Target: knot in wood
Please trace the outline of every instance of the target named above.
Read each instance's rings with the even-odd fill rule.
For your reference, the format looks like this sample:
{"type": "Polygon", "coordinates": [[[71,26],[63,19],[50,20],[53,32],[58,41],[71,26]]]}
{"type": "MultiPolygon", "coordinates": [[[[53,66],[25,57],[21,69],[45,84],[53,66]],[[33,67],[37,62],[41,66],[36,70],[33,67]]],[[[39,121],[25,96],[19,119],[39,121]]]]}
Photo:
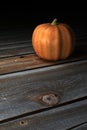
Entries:
{"type": "Polygon", "coordinates": [[[58,105],[59,99],[58,95],[54,94],[46,94],[48,95],[43,95],[42,100],[45,104],[52,106],[56,105],[57,103],[58,105]]]}

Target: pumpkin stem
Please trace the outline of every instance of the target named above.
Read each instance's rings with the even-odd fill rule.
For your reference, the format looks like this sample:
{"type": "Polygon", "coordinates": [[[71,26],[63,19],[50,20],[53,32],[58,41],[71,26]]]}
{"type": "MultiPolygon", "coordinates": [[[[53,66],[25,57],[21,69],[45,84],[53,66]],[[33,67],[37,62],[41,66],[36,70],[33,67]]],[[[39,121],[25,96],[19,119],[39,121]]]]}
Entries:
{"type": "Polygon", "coordinates": [[[57,18],[56,18],[52,21],[51,25],[57,25],[57,18]]]}

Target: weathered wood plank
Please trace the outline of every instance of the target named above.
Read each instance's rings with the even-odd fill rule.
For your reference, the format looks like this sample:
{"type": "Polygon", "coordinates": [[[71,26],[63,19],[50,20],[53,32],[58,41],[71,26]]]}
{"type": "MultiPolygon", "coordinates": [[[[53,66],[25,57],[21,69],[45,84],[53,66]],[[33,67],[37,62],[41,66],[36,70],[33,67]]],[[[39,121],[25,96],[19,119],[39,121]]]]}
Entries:
{"type": "Polygon", "coordinates": [[[12,29],[9,33],[9,29],[7,32],[7,30],[3,32],[0,33],[0,58],[4,58],[5,57],[17,55],[24,54],[28,54],[30,51],[30,53],[34,50],[30,47],[32,46],[31,43],[31,31],[30,31],[26,29],[27,30],[23,30],[19,29],[21,30],[17,30],[13,31],[12,29]]]}
{"type": "Polygon", "coordinates": [[[14,41],[10,43],[11,42],[7,43],[7,41],[4,45],[3,43],[1,44],[0,42],[0,51],[3,50],[14,49],[12,48],[16,49],[15,48],[23,47],[27,47],[32,46],[31,44],[31,40],[26,40],[28,41],[15,41],[14,43],[14,41]]]}
{"type": "Polygon", "coordinates": [[[86,123],[80,124],[76,126],[73,127],[75,128],[66,129],[69,130],[87,130],[87,121],[86,123]]]}
{"type": "Polygon", "coordinates": [[[1,123],[0,128],[2,130],[30,130],[28,129],[33,130],[46,130],[44,129],[49,130],[86,130],[87,128],[87,100],[83,100],[81,101],[72,103],[67,105],[54,108],[46,110],[41,111],[35,114],[35,113],[31,115],[26,115],[25,117],[21,117],[18,119],[14,119],[11,121],[1,123]]]}
{"type": "MultiPolygon", "coordinates": [[[[69,62],[77,61],[86,59],[87,57],[87,55],[75,55],[68,58],[67,59],[54,62],[51,62],[40,59],[36,54],[31,54],[27,55],[21,55],[13,57],[6,58],[2,59],[0,59],[0,75],[3,74],[14,72],[26,70],[31,69],[43,67],[54,65],[62,64],[63,62],[63,64],[69,62]]],[[[23,51],[22,52],[23,54],[23,51]]]]}
{"type": "Polygon", "coordinates": [[[61,104],[79,99],[79,98],[83,98],[87,96],[87,60],[83,60],[85,61],[81,61],[70,63],[69,63],[58,65],[47,67],[36,69],[29,70],[17,73],[14,73],[3,75],[0,76],[0,121],[11,118],[16,116],[21,115],[25,113],[31,113],[35,111],[50,107],[50,106],[41,102],[41,101],[43,94],[48,94],[52,93],[52,94],[56,93],[59,97],[59,104],[61,104]]]}
{"type": "Polygon", "coordinates": [[[30,48],[30,45],[28,49],[28,47],[22,47],[13,49],[15,48],[11,49],[5,50],[1,50],[0,52],[0,58],[4,58],[12,56],[22,55],[34,53],[34,51],[32,47],[32,45],[30,48]]]}

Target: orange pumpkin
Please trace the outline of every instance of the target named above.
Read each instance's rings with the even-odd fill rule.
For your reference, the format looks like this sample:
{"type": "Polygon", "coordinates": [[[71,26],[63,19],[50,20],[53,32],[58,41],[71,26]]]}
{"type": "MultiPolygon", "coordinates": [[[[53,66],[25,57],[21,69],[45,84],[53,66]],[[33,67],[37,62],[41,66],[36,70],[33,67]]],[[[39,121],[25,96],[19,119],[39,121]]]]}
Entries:
{"type": "Polygon", "coordinates": [[[32,36],[32,43],[34,50],[39,57],[46,60],[53,61],[64,59],[65,59],[70,56],[74,49],[75,45],[75,37],[72,29],[69,25],[62,23],[57,23],[57,19],[54,19],[52,23],[44,23],[37,26],[34,30],[32,36]]]}

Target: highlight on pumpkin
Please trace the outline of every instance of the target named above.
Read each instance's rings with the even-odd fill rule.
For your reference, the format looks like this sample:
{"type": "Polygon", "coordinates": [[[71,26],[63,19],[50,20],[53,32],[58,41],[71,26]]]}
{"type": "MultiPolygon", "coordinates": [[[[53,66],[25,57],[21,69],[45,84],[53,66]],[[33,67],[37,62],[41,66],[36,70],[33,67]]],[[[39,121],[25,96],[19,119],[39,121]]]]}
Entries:
{"type": "Polygon", "coordinates": [[[53,61],[62,60],[67,58],[71,55],[74,50],[75,46],[75,37],[72,29],[68,24],[60,23],[59,25],[56,17],[51,23],[52,24],[46,23],[42,23],[44,24],[37,25],[33,32],[32,37],[32,45],[36,54],[41,58],[46,60],[53,61]],[[53,26],[54,25],[56,26],[53,26]]]}

